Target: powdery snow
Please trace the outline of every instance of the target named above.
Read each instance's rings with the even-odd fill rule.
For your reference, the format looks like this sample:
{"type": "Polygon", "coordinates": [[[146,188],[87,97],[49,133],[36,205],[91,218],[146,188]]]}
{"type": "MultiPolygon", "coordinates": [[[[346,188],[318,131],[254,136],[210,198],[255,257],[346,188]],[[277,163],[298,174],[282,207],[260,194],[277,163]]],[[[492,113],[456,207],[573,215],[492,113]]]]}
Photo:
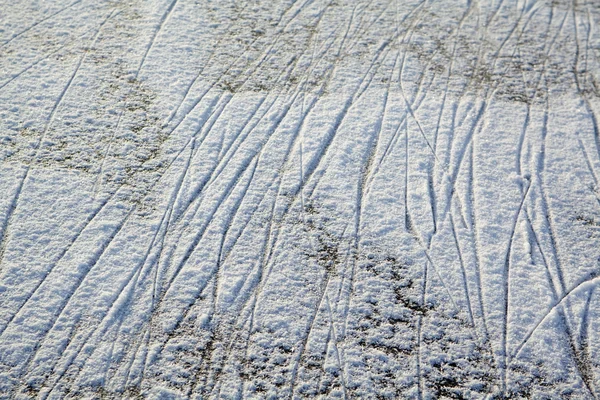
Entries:
{"type": "Polygon", "coordinates": [[[600,31],[600,7],[595,0],[221,1],[159,0],[118,2],[85,0],[3,1],[0,5],[0,399],[119,398],[182,399],[309,398],[596,398],[600,391],[600,185],[600,31]]]}

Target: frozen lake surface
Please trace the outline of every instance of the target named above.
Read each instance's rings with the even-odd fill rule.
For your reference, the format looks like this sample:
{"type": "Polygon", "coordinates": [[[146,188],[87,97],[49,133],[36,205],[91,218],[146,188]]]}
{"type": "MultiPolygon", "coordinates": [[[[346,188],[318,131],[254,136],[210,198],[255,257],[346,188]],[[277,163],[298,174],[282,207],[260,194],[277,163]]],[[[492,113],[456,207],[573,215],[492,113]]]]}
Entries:
{"type": "Polygon", "coordinates": [[[361,398],[370,399],[513,398],[594,399],[600,395],[600,29],[600,3],[595,0],[268,0],[238,1],[180,0],[0,0],[0,399],[242,399],[361,398]]]}

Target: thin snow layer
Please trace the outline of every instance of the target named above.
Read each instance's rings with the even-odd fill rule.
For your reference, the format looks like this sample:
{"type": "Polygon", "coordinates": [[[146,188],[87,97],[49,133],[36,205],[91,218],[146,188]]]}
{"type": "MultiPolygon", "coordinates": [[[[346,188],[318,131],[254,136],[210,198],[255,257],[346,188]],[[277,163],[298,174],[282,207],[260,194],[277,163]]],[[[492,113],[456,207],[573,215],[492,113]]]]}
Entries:
{"type": "Polygon", "coordinates": [[[291,0],[223,1],[160,0],[124,2],[89,0],[1,1],[0,7],[0,399],[110,398],[191,399],[293,398],[596,398],[600,393],[600,131],[600,8],[596,0],[385,1],[291,0]]]}

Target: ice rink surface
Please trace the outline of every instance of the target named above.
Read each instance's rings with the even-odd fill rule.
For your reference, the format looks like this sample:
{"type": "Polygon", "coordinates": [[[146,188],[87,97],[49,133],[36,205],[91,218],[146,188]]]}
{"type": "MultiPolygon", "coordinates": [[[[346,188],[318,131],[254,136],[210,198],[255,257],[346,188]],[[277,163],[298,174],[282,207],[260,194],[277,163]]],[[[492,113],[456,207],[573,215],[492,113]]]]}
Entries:
{"type": "Polygon", "coordinates": [[[242,1],[176,0],[0,0],[0,399],[300,399],[304,398],[377,399],[500,399],[504,398],[597,399],[600,394],[600,35],[600,2],[593,0],[264,0],[242,1]]]}

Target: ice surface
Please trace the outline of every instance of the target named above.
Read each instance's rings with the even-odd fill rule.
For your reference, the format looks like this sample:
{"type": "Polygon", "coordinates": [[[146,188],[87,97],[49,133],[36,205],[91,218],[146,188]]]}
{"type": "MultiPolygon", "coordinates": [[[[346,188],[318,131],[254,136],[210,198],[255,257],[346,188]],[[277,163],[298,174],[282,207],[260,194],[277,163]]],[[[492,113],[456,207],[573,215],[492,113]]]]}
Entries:
{"type": "Polygon", "coordinates": [[[191,0],[71,1],[0,1],[0,399],[120,398],[179,399],[312,398],[596,398],[600,393],[600,127],[600,6],[596,0],[395,0],[195,1],[191,0]]]}

